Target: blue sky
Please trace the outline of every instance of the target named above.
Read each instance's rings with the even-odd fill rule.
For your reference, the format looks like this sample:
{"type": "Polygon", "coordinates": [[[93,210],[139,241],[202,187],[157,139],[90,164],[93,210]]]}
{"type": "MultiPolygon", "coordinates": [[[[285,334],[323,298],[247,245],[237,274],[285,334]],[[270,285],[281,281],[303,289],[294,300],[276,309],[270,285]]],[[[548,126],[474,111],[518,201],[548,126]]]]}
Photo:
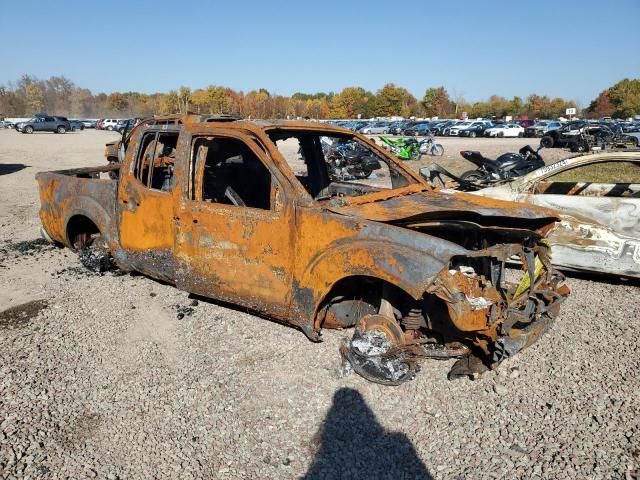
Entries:
{"type": "Polygon", "coordinates": [[[194,88],[215,84],[246,91],[262,87],[279,94],[289,95],[296,92],[338,91],[347,86],[362,86],[374,92],[389,81],[408,89],[420,98],[427,87],[444,85],[452,96],[462,96],[469,101],[481,100],[495,93],[509,97],[533,93],[561,96],[587,104],[601,91],[624,77],[640,78],[640,0],[596,1],[587,0],[525,1],[458,0],[454,1],[291,1],[78,1],[50,2],[22,0],[3,2],[0,11],[0,84],[18,79],[24,72],[43,78],[61,74],[96,93],[134,90],[148,93],[167,90],[184,85],[194,88]]]}

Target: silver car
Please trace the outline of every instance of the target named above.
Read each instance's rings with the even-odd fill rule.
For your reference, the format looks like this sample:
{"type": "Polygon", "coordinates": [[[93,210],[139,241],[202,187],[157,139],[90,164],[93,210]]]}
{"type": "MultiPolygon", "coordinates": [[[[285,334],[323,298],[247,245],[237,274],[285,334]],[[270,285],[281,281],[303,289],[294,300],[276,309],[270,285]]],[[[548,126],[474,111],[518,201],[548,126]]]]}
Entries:
{"type": "Polygon", "coordinates": [[[359,133],[366,134],[385,134],[389,133],[389,129],[390,125],[388,122],[376,122],[366,126],[360,129],[359,133]]]}
{"type": "Polygon", "coordinates": [[[483,189],[473,193],[491,198],[524,202],[555,209],[561,214],[561,220],[548,235],[552,248],[552,263],[562,269],[573,271],[585,271],[640,278],[640,151],[587,154],[562,160],[534,171],[509,183],[483,189]]]}

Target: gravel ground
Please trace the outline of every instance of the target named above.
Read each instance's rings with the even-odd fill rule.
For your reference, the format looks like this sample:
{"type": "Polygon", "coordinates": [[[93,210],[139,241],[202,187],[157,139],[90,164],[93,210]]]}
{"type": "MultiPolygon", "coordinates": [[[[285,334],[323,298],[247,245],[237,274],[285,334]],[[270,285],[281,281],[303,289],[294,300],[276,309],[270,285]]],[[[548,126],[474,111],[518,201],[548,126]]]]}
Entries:
{"type": "MultiPolygon", "coordinates": [[[[416,379],[399,387],[380,387],[354,375],[338,378],[338,346],[347,332],[326,332],[324,344],[310,344],[301,332],[213,303],[139,275],[95,275],[81,269],[74,253],[32,241],[38,237],[38,201],[34,175],[39,170],[100,164],[104,143],[116,135],[103,132],[87,131],[59,136],[51,134],[20,135],[12,131],[0,131],[0,478],[89,478],[112,479],[149,478],[435,478],[439,479],[530,478],[630,478],[640,465],[640,355],[640,287],[637,283],[589,278],[569,278],[573,290],[551,332],[530,348],[476,381],[446,381],[451,361],[425,363],[416,379]]],[[[444,139],[447,150],[471,148],[494,154],[520,145],[523,140],[444,139]]]]}

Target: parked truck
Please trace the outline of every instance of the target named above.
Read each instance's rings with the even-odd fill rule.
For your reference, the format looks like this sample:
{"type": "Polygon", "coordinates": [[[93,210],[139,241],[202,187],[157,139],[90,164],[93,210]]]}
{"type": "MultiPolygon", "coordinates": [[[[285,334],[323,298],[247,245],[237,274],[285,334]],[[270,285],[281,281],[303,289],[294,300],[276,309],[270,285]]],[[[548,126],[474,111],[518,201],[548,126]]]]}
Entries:
{"type": "Polygon", "coordinates": [[[311,341],[321,341],[321,329],[355,327],[353,338],[341,350],[344,360],[369,381],[395,385],[412,378],[423,358],[457,358],[449,378],[479,375],[537,340],[558,314],[560,304],[569,293],[561,274],[551,266],[545,235],[558,219],[553,210],[448,191],[435,191],[426,181],[367,138],[347,129],[319,123],[250,121],[194,115],[148,118],[105,150],[111,162],[103,167],[39,173],[40,215],[45,237],[81,253],[81,258],[108,259],[123,271],[138,271],[192,293],[241,306],[257,314],[299,328],[311,341]],[[330,178],[323,146],[327,141],[353,142],[368,157],[379,158],[382,168],[369,178],[330,178]]]}

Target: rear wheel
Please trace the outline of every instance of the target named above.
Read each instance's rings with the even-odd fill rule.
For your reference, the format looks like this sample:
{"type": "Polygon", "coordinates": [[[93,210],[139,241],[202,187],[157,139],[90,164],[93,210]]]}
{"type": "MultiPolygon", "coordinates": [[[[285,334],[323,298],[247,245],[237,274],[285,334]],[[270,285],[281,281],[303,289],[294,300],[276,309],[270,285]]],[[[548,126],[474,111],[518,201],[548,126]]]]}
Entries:
{"type": "Polygon", "coordinates": [[[518,135],[519,138],[521,138],[525,135],[521,132],[519,132],[518,135]]]}
{"type": "Polygon", "coordinates": [[[113,131],[113,126],[110,125],[105,129],[109,131],[113,131]]]}
{"type": "Polygon", "coordinates": [[[61,134],[65,134],[66,132],[66,128],[63,126],[59,126],[56,130],[57,133],[61,134]]]}
{"type": "Polygon", "coordinates": [[[504,137],[504,133],[502,132],[498,132],[497,135],[497,137],[501,137],[500,138],[504,137]]]}
{"type": "Polygon", "coordinates": [[[577,141],[579,142],[575,143],[573,148],[572,149],[573,152],[583,153],[588,151],[589,147],[586,141],[577,141]]]}
{"type": "Polygon", "coordinates": [[[460,179],[467,182],[476,184],[481,183],[483,179],[484,181],[485,176],[483,173],[476,170],[471,170],[473,171],[468,171],[464,173],[460,176],[460,179]]]}
{"type": "Polygon", "coordinates": [[[114,269],[114,265],[105,240],[99,233],[91,236],[86,236],[74,243],[74,247],[76,247],[79,259],[83,266],[97,274],[101,274],[107,271],[114,269]]]}
{"type": "Polygon", "coordinates": [[[475,131],[471,132],[470,133],[470,137],[472,138],[476,138],[477,135],[475,131]]]}

